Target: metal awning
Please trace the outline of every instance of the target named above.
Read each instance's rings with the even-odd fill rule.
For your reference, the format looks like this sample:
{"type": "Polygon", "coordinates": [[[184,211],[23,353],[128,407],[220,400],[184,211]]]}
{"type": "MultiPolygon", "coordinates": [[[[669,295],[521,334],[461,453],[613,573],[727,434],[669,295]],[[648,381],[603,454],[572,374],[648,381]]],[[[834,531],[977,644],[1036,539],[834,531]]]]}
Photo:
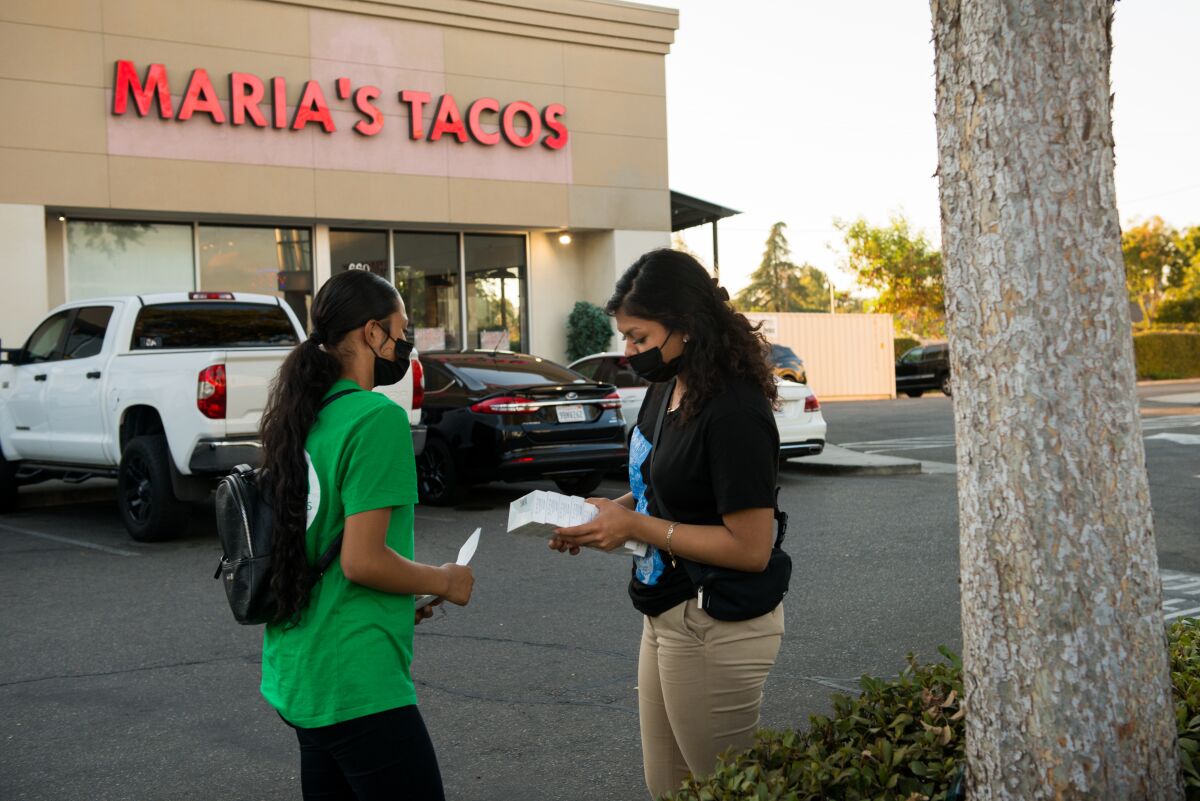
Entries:
{"type": "Polygon", "coordinates": [[[743,212],[728,208],[675,191],[671,189],[671,231],[675,232],[706,224],[712,224],[713,271],[715,277],[719,278],[718,221],[743,212]]]}
{"type": "Polygon", "coordinates": [[[728,208],[672,190],[670,190],[672,232],[678,231],[717,221],[742,212],[728,208]]]}

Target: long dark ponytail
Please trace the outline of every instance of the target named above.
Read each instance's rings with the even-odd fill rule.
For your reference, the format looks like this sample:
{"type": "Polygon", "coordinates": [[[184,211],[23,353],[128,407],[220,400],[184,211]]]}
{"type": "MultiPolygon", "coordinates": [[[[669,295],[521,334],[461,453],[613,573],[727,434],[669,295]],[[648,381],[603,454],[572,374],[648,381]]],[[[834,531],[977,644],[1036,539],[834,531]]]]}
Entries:
{"type": "Polygon", "coordinates": [[[671,330],[687,334],[689,341],[683,355],[682,375],[686,378],[687,390],[681,405],[681,416],[685,421],[694,417],[709,399],[717,394],[725,380],[735,376],[756,385],[774,406],[778,401],[778,390],[768,358],[769,346],[760,331],[762,323],[754,324],[730,305],[728,292],[717,284],[698,261],[688,254],[670,249],[658,249],[646,253],[631,265],[619,279],[605,309],[609,315],[621,313],[658,322],[671,330]]]}
{"type": "Polygon", "coordinates": [[[366,271],[347,271],[331,278],[319,290],[312,305],[313,334],[289,354],[273,381],[260,427],[267,489],[273,502],[273,538],[271,586],[278,603],[276,622],[294,620],[307,604],[311,586],[306,544],[308,479],[305,445],[324,396],[344,372],[337,348],[347,334],[372,320],[385,320],[398,309],[399,297],[395,288],[383,278],[366,271]]]}

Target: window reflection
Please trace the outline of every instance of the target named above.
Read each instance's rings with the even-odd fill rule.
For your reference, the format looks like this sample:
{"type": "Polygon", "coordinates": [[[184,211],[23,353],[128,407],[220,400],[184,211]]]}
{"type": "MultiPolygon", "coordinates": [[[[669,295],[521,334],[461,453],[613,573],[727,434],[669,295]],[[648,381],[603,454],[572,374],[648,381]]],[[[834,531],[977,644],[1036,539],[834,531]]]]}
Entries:
{"type": "Polygon", "coordinates": [[[487,350],[507,350],[525,352],[524,336],[525,324],[524,293],[526,270],[524,237],[508,235],[471,235],[464,236],[467,306],[467,334],[469,347],[487,350]]]}
{"type": "Polygon", "coordinates": [[[407,308],[413,340],[418,352],[460,349],[460,292],[458,235],[453,233],[395,233],[394,238],[395,282],[407,308]]]}
{"type": "Polygon", "coordinates": [[[313,289],[311,231],[306,228],[270,228],[204,225],[199,227],[200,288],[204,290],[258,293],[283,298],[307,329],[313,289]]]}

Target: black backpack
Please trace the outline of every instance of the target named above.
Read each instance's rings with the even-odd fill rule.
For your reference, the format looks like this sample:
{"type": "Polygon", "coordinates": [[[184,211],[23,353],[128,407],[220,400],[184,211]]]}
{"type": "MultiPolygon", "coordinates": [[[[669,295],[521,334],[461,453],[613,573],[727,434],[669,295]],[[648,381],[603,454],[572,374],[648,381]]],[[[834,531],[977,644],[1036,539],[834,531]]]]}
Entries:
{"type": "MultiPolygon", "coordinates": [[[[270,585],[273,532],[273,514],[271,504],[271,491],[263,469],[240,464],[218,484],[215,500],[217,531],[224,552],[213,578],[221,578],[234,617],[241,624],[262,624],[274,620],[277,614],[277,602],[270,585]]],[[[340,552],[343,534],[339,534],[321,556],[310,575],[314,586],[340,552]]],[[[334,394],[322,403],[318,412],[340,397],[361,390],[349,389],[334,394]]]]}

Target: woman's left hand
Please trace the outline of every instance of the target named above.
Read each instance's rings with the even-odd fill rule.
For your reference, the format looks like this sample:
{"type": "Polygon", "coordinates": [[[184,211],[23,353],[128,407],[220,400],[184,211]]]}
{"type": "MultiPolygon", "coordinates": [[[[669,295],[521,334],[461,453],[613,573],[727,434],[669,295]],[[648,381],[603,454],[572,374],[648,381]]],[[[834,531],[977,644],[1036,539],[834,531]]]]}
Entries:
{"type": "Polygon", "coordinates": [[[591,521],[578,526],[555,529],[555,537],[569,547],[584,546],[606,551],[615,550],[632,538],[632,528],[635,512],[606,498],[588,498],[587,502],[597,507],[598,513],[591,521]]]}
{"type": "Polygon", "coordinates": [[[442,604],[443,599],[439,598],[419,609],[415,610],[414,626],[418,625],[424,620],[431,618],[434,613],[434,607],[442,604]]]}

